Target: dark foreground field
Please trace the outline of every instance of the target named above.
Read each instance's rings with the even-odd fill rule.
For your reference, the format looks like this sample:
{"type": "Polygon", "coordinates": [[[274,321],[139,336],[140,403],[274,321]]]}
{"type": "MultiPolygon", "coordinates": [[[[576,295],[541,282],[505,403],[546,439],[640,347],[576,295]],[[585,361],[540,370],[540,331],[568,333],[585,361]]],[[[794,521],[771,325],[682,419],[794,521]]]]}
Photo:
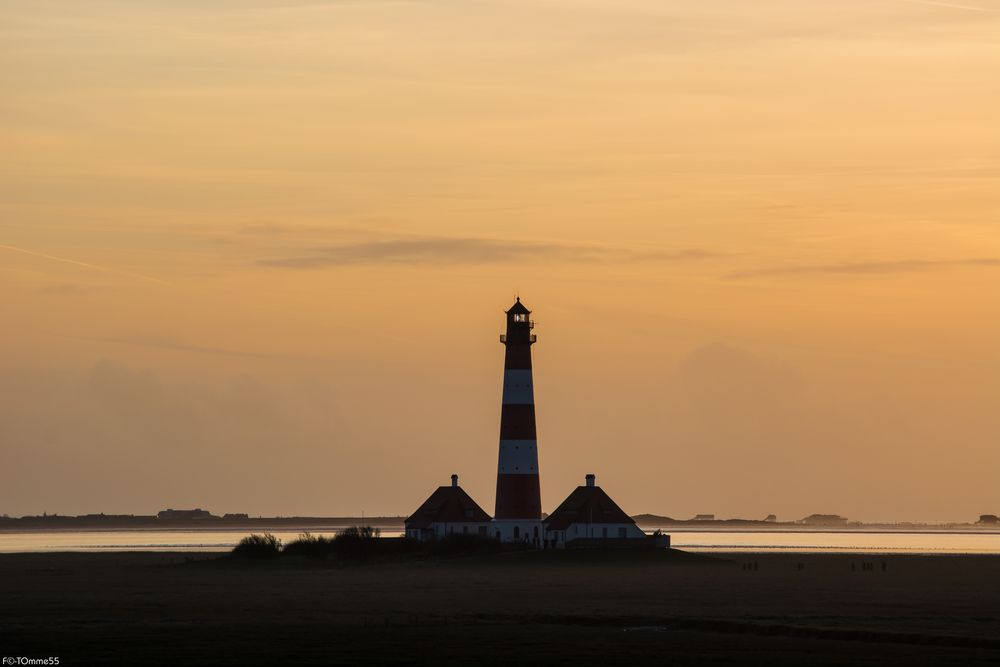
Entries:
{"type": "Polygon", "coordinates": [[[1000,664],[1000,557],[939,556],[735,555],[714,559],[651,551],[631,554],[546,552],[348,566],[284,559],[279,562],[241,563],[199,560],[216,555],[164,554],[0,554],[0,655],[61,658],[60,664],[427,664],[717,665],[732,664],[805,665],[947,665],[1000,664]]]}

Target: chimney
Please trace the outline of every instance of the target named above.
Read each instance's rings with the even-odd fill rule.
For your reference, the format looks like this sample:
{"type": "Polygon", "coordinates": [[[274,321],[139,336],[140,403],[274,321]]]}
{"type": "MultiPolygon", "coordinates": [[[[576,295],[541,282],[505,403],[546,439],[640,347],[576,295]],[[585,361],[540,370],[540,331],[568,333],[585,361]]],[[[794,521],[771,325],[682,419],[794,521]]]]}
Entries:
{"type": "Polygon", "coordinates": [[[452,474],[451,477],[451,486],[453,487],[457,487],[458,485],[458,475],[456,474],[452,474]]]}
{"type": "Polygon", "coordinates": [[[594,474],[587,474],[585,478],[586,480],[586,486],[589,487],[594,487],[596,478],[594,474]]]}

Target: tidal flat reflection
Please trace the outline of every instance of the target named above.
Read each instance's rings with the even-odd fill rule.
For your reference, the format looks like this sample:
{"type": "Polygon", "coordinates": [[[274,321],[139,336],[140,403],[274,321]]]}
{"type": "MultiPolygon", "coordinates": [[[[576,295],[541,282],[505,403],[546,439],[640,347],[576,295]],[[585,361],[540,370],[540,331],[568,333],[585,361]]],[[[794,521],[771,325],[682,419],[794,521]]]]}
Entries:
{"type": "MultiPolygon", "coordinates": [[[[699,552],[903,553],[934,554],[1000,554],[1000,533],[986,532],[890,532],[732,531],[670,531],[673,546],[680,549],[699,552]]],[[[46,531],[0,532],[0,553],[41,552],[110,552],[119,551],[202,552],[227,552],[243,537],[255,531],[242,529],[222,531],[195,530],[183,531],[46,531]]],[[[285,543],[295,540],[303,531],[280,530],[271,532],[285,543]]],[[[403,532],[399,530],[382,529],[382,537],[399,537],[403,532]]],[[[336,531],[314,531],[314,535],[333,536],[336,531]]]]}
{"type": "Polygon", "coordinates": [[[702,552],[758,552],[877,553],[881,552],[933,554],[1000,554],[1000,533],[870,532],[815,532],[799,531],[777,532],[683,532],[671,531],[672,545],[680,549],[702,552]]]}

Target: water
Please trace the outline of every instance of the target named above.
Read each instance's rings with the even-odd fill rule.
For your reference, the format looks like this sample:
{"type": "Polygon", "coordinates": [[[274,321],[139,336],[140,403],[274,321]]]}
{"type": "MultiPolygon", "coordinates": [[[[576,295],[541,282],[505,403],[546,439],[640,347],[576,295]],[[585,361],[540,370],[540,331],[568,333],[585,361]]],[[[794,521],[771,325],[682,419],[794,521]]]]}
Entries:
{"type": "Polygon", "coordinates": [[[665,531],[671,535],[672,546],[685,550],[703,552],[776,552],[799,553],[905,553],[928,554],[1000,554],[1000,533],[972,532],[896,532],[794,531],[726,532],[704,531],[665,531]]]}
{"type": "MultiPolygon", "coordinates": [[[[235,529],[231,530],[169,530],[50,531],[0,532],[0,553],[37,552],[110,552],[133,551],[185,552],[222,552],[230,550],[244,537],[254,532],[258,533],[269,532],[286,543],[297,539],[304,531],[235,529]]],[[[402,530],[382,530],[381,534],[386,537],[397,537],[402,535],[402,530]]],[[[332,537],[335,532],[309,531],[311,535],[332,537]]]]}
{"type": "MultiPolygon", "coordinates": [[[[963,554],[1000,554],[1000,532],[931,532],[757,531],[689,531],[668,530],[674,547],[696,552],[874,553],[963,554]]],[[[263,530],[184,530],[46,531],[0,532],[0,553],[73,551],[78,552],[151,551],[221,552],[230,550],[243,536],[263,530]]],[[[297,538],[302,531],[277,530],[271,532],[286,543],[297,538]]],[[[381,530],[384,537],[397,537],[403,533],[399,530],[381,530]]],[[[332,536],[334,532],[316,531],[315,535],[332,536]]]]}

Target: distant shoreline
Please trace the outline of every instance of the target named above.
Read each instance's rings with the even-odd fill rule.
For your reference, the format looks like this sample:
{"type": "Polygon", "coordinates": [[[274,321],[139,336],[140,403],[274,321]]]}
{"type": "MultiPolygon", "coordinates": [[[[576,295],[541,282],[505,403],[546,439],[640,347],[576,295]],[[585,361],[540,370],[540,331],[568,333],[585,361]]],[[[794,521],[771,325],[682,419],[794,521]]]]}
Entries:
{"type": "Polygon", "coordinates": [[[383,529],[402,530],[405,517],[263,517],[240,519],[206,518],[202,519],[159,519],[154,516],[125,517],[121,516],[93,517],[50,516],[42,517],[0,518],[0,532],[108,530],[165,531],[211,530],[216,531],[253,529],[262,530],[270,528],[285,530],[295,529],[324,530],[335,530],[358,525],[368,525],[383,529]]]}
{"type": "MultiPolygon", "coordinates": [[[[0,518],[0,533],[114,531],[243,531],[292,530],[325,532],[334,531],[357,525],[368,525],[385,530],[400,531],[404,529],[404,517],[263,517],[234,519],[217,517],[194,519],[159,519],[154,516],[57,516],[0,518]]],[[[1000,534],[1000,526],[966,523],[928,524],[916,523],[870,523],[852,522],[847,525],[811,525],[794,522],[771,522],[737,519],[707,520],[677,520],[649,515],[635,515],[635,519],[640,528],[647,531],[659,530],[679,532],[763,533],[772,532],[833,533],[964,534],[1000,534]]]]}

